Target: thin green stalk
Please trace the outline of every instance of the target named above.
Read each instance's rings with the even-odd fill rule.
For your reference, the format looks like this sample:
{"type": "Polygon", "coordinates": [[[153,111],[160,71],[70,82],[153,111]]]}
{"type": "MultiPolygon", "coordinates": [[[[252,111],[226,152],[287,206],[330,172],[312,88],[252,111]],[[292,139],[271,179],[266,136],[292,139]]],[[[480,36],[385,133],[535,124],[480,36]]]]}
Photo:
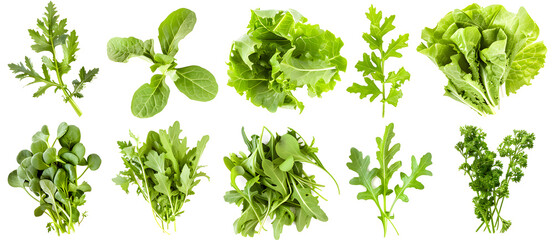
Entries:
{"type": "Polygon", "coordinates": [[[58,82],[58,84],[62,86],[62,88],[61,89],[65,96],[65,100],[70,103],[70,104],[76,113],[79,117],[83,114],[82,113],[80,109],[74,101],[72,97],[70,95],[67,90],[67,86],[63,83],[62,77],[59,69],[58,62],[56,58],[56,52],[54,44],[52,39],[50,39],[50,41],[52,49],[53,61],[55,69],[58,82]]]}

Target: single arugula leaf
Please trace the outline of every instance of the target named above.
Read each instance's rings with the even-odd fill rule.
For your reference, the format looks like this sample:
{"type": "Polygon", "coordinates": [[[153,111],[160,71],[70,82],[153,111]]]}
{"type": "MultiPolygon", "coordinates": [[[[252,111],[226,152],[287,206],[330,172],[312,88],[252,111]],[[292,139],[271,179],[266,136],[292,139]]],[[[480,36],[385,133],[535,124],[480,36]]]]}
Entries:
{"type": "Polygon", "coordinates": [[[394,216],[392,212],[395,205],[399,199],[408,203],[408,196],[404,193],[407,188],[423,189],[423,184],[417,180],[418,177],[426,175],[430,176],[433,174],[426,168],[432,164],[430,153],[425,154],[418,163],[413,155],[412,158],[412,172],[409,176],[401,171],[400,175],[403,185],[397,185],[393,188],[396,196],[390,207],[387,207],[387,197],[394,192],[389,187],[390,181],[395,172],[402,166],[402,161],[397,161],[391,164],[393,157],[400,149],[400,144],[398,143],[391,146],[392,139],[395,135],[393,130],[395,125],[391,123],[386,128],[383,138],[378,137],[376,140],[378,146],[377,157],[379,164],[379,168],[370,168],[370,159],[368,155],[364,157],[362,153],[355,148],[351,148],[350,162],[347,163],[347,167],[358,175],[350,180],[350,185],[359,185],[364,187],[365,191],[358,193],[357,198],[360,200],[372,200],[376,205],[380,212],[378,217],[382,222],[385,238],[387,231],[389,221],[397,233],[398,232],[392,223],[394,216]],[[379,178],[379,185],[376,187],[375,178],[379,178]]]}
{"type": "Polygon", "coordinates": [[[167,104],[169,96],[169,87],[165,83],[165,76],[163,75],[157,74],[152,77],[150,84],[145,84],[140,87],[135,93],[132,100],[131,105],[132,114],[140,118],[146,118],[151,117],[162,111],[167,104]]]}
{"type": "Polygon", "coordinates": [[[154,53],[154,39],[143,41],[134,37],[121,38],[117,37],[110,39],[107,45],[107,54],[110,60],[117,62],[126,62],[133,57],[141,57],[151,63],[150,70],[154,73],[158,71],[162,74],[155,74],[152,76],[151,83],[142,85],[134,94],[131,104],[131,111],[136,117],[143,118],[151,117],[157,114],[163,110],[167,104],[169,96],[169,88],[164,81],[167,75],[173,79],[177,88],[191,100],[206,102],[212,100],[216,95],[218,91],[218,86],[214,76],[207,70],[201,67],[193,65],[185,67],[177,68],[177,60],[175,57],[178,51],[178,44],[182,40],[192,31],[196,22],[196,17],[194,12],[188,9],[182,8],[171,13],[160,25],[158,29],[159,34],[158,38],[160,42],[162,53],[154,53]]]}
{"type": "Polygon", "coordinates": [[[320,29],[318,25],[307,24],[307,19],[294,10],[285,11],[275,10],[252,10],[247,33],[234,42],[231,48],[228,73],[229,77],[228,85],[235,88],[238,94],[243,95],[256,106],[264,107],[271,112],[275,112],[279,107],[303,110],[304,104],[293,96],[293,91],[306,85],[310,97],[316,96],[321,97],[323,93],[332,90],[340,79],[339,71],[346,71],[346,59],[339,54],[343,44],[342,40],[330,32],[320,29]]]}
{"type": "Polygon", "coordinates": [[[141,141],[130,132],[130,136],[135,142],[117,142],[120,148],[125,169],[112,179],[116,185],[120,185],[123,191],[128,193],[131,185],[136,186],[136,192],[146,200],[151,208],[158,226],[165,232],[169,229],[170,223],[175,222],[176,218],[183,213],[182,208],[185,203],[189,201],[189,197],[194,194],[193,188],[200,183],[200,177],[209,177],[203,172],[199,171],[198,162],[209,138],[205,136],[199,141],[196,147],[187,148],[187,138],[180,138],[181,128],[177,120],[168,130],[150,131],[145,143],[141,141]]]}
{"type": "Polygon", "coordinates": [[[37,26],[39,30],[29,29],[28,32],[34,43],[31,47],[37,53],[47,52],[49,53],[41,57],[42,63],[41,67],[42,73],[37,72],[32,65],[30,58],[25,57],[25,61],[17,64],[13,63],[7,65],[20,81],[27,78],[33,79],[28,85],[39,83],[42,85],[38,89],[32,96],[37,97],[42,96],[49,88],[54,88],[54,92],[61,91],[63,94],[63,100],[71,105],[78,116],[82,116],[82,112],[73,99],[83,97],[82,92],[85,83],[91,82],[98,72],[97,67],[88,73],[87,78],[82,78],[73,82],[73,90],[70,90],[63,80],[63,76],[68,73],[72,69],[71,65],[76,59],[76,53],[79,49],[78,36],[73,29],[68,35],[68,30],[66,29],[67,19],[61,19],[54,4],[50,1],[46,7],[46,11],[43,18],[37,20],[37,26]],[[63,51],[63,58],[57,58],[56,49],[57,46],[61,46],[63,51]],[[50,73],[51,71],[55,73],[53,79],[50,73]]]}
{"type": "Polygon", "coordinates": [[[375,9],[372,4],[365,16],[371,21],[370,29],[370,33],[364,33],[363,38],[369,45],[370,49],[375,50],[370,54],[364,53],[362,58],[355,66],[359,72],[363,73],[366,85],[362,85],[355,83],[346,90],[351,93],[360,94],[360,99],[371,96],[369,99],[371,103],[380,95],[382,96],[381,101],[383,105],[382,110],[382,117],[385,117],[385,107],[387,103],[396,107],[400,98],[402,97],[402,92],[400,89],[404,82],[409,80],[410,75],[403,67],[396,72],[392,71],[388,73],[388,77],[386,77],[385,66],[385,61],[392,57],[401,58],[402,54],[397,51],[408,46],[407,42],[409,38],[409,34],[400,35],[397,39],[393,39],[385,49],[383,37],[395,28],[393,24],[396,15],[391,15],[383,20],[381,11],[377,12],[376,7],[375,9]],[[380,90],[376,82],[380,82],[381,88],[380,90]],[[386,85],[389,89],[387,93],[386,85]],[[376,53],[379,53],[379,57],[376,53]]]}

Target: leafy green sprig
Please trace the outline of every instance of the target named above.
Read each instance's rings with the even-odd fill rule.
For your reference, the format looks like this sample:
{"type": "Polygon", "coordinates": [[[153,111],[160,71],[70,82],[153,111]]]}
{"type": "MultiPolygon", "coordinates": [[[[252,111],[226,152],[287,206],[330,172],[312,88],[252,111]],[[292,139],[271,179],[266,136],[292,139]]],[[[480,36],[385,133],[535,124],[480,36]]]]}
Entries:
{"type": "Polygon", "coordinates": [[[91,154],[85,158],[85,146],[80,142],[81,136],[79,128],[62,122],[58,128],[56,137],[52,144],[48,143],[50,135],[47,125],[43,126],[40,131],[33,135],[30,150],[21,150],[17,156],[18,168],[10,173],[8,177],[8,184],[15,188],[21,188],[40,205],[34,211],[34,215],[38,217],[47,214],[53,220],[46,225],[48,232],[55,231],[58,235],[75,231],[75,223],[80,224],[86,215],[86,211],[82,213],[77,209],[85,203],[85,193],[91,191],[91,186],[86,182],[78,182],[88,169],[97,170],[101,164],[101,158],[96,154],[91,154]],[[87,166],[79,175],[76,166],[87,166]],[[55,145],[57,141],[62,148],[56,149],[55,145]]]}
{"type": "Polygon", "coordinates": [[[514,134],[506,137],[497,149],[499,154],[489,150],[485,140],[486,134],[480,129],[474,126],[465,126],[460,128],[461,135],[463,136],[463,141],[457,143],[455,148],[464,158],[464,163],[460,166],[460,170],[463,170],[465,175],[468,175],[471,181],[469,185],[472,190],[476,192],[476,197],[473,198],[476,217],[482,221],[481,225],[475,230],[478,231],[484,226],[483,230],[491,233],[507,231],[511,225],[511,221],[500,216],[505,199],[509,197],[509,186],[510,182],[519,182],[524,175],[522,169],[527,167],[528,156],[524,150],[533,148],[533,144],[535,137],[533,133],[528,133],[523,130],[513,130],[514,134]],[[503,174],[504,163],[498,159],[496,155],[509,160],[506,172],[503,174]]]}
{"type": "Polygon", "coordinates": [[[365,16],[371,21],[370,29],[370,33],[364,33],[363,38],[369,45],[370,49],[374,50],[370,55],[366,53],[363,54],[363,60],[359,61],[355,66],[359,72],[363,72],[365,82],[365,86],[355,83],[346,90],[351,93],[360,93],[360,100],[370,95],[369,101],[372,102],[380,95],[382,96],[381,100],[382,104],[382,117],[385,117],[385,106],[387,103],[396,107],[399,99],[403,96],[400,86],[410,79],[410,74],[402,66],[397,72],[392,71],[385,75],[385,62],[392,57],[400,58],[403,55],[397,51],[408,46],[407,42],[409,38],[409,34],[400,35],[397,39],[393,39],[385,49],[383,36],[396,28],[393,24],[396,15],[387,16],[382,22],[382,11],[377,12],[372,4],[365,16]],[[377,86],[376,82],[380,82],[381,89],[377,86]],[[387,95],[386,85],[390,86],[387,95]]]}
{"type": "Polygon", "coordinates": [[[392,139],[395,135],[393,131],[395,125],[391,123],[386,128],[383,138],[378,137],[376,140],[378,146],[377,157],[379,164],[379,168],[368,169],[370,162],[369,156],[365,156],[358,150],[352,147],[350,156],[351,162],[347,162],[347,167],[359,175],[351,179],[349,184],[356,185],[360,185],[366,188],[366,191],[358,193],[357,197],[360,200],[373,200],[382,215],[378,216],[382,223],[385,237],[386,237],[388,223],[390,223],[398,235],[398,231],[391,220],[395,218],[392,212],[395,205],[398,200],[408,202],[409,199],[405,192],[408,188],[413,188],[421,190],[425,187],[417,178],[425,175],[432,176],[432,172],[426,169],[432,164],[430,152],[423,155],[418,163],[416,157],[412,155],[411,162],[411,174],[409,175],[403,172],[399,173],[403,184],[399,184],[394,187],[395,197],[389,209],[387,206],[387,196],[393,193],[393,189],[388,188],[390,181],[395,172],[399,170],[402,165],[402,161],[397,161],[391,164],[393,157],[400,149],[400,144],[396,143],[392,147],[390,146],[392,139]],[[376,186],[374,182],[376,179],[380,179],[380,185],[376,186]]]}
{"type": "Polygon", "coordinates": [[[47,89],[54,87],[54,92],[62,91],[64,95],[64,101],[70,103],[77,115],[81,117],[82,113],[73,98],[82,98],[83,94],[81,92],[86,84],[92,81],[98,72],[98,67],[88,71],[83,67],[79,70],[78,79],[72,81],[73,90],[69,89],[67,84],[61,78],[71,70],[71,65],[76,59],[75,55],[78,50],[78,37],[74,29],[68,35],[67,24],[67,19],[59,19],[55,5],[50,1],[46,8],[45,16],[41,19],[36,20],[40,32],[29,28],[28,32],[35,43],[30,47],[37,53],[45,52],[49,52],[51,56],[44,55],[42,58],[42,66],[39,72],[36,71],[29,57],[25,57],[25,61],[17,64],[13,63],[8,65],[18,79],[22,80],[28,78],[34,79],[28,85],[37,83],[42,85],[33,95],[33,97],[38,97],[44,94],[47,89]],[[60,45],[62,49],[63,57],[57,55],[56,49],[60,45]],[[55,77],[51,77],[50,72],[55,71],[55,77]]]}
{"type": "Polygon", "coordinates": [[[187,146],[187,138],[180,138],[181,129],[178,120],[168,130],[150,131],[145,142],[141,143],[137,137],[130,132],[130,135],[134,142],[119,141],[118,143],[126,169],[118,174],[113,180],[118,185],[128,194],[129,186],[133,184],[137,187],[136,192],[144,198],[149,204],[157,224],[166,234],[171,223],[176,227],[175,222],[177,217],[183,213],[182,207],[189,201],[189,197],[194,194],[193,188],[200,182],[200,177],[209,177],[203,172],[198,170],[204,166],[199,165],[199,161],[209,139],[207,135],[202,137],[195,147],[187,146]]]}
{"type": "Polygon", "coordinates": [[[274,238],[279,239],[284,226],[295,224],[298,232],[308,227],[312,218],[325,222],[329,219],[319,205],[319,198],[325,199],[318,192],[323,185],[316,183],[314,175],[309,175],[304,170],[304,164],[310,164],[316,166],[324,171],[335,180],[323,165],[316,155],[318,149],[313,146],[315,139],[309,145],[296,131],[289,129],[288,133],[283,135],[274,135],[265,127],[260,135],[252,135],[250,140],[242,128],[242,134],[244,141],[248,148],[249,154],[241,152],[224,158],[224,163],[231,173],[231,186],[235,189],[226,193],[224,197],[225,201],[242,207],[242,214],[234,223],[235,232],[245,236],[251,236],[264,230],[264,223],[272,219],[274,238]],[[237,178],[240,176],[246,180],[245,186],[241,189],[237,183],[237,178]],[[263,143],[264,133],[269,134],[269,142],[263,143]]]}
{"type": "Polygon", "coordinates": [[[154,49],[154,39],[143,41],[134,37],[122,38],[116,37],[109,40],[107,44],[107,55],[111,61],[126,63],[131,57],[140,57],[152,64],[150,68],[153,73],[159,70],[161,74],[154,74],[149,83],[144,84],[134,93],[131,104],[131,111],[136,117],[143,118],[151,117],[157,114],[163,110],[167,104],[169,97],[170,90],[165,82],[166,76],[170,77],[179,91],[186,95],[189,99],[204,102],[214,99],[218,91],[218,86],[214,76],[207,70],[199,66],[193,65],[185,67],[177,68],[177,63],[175,57],[178,51],[178,44],[183,39],[192,31],[196,22],[196,16],[194,12],[188,9],[182,8],[171,13],[160,25],[158,29],[159,34],[158,38],[160,42],[162,53],[156,53],[154,49]]]}

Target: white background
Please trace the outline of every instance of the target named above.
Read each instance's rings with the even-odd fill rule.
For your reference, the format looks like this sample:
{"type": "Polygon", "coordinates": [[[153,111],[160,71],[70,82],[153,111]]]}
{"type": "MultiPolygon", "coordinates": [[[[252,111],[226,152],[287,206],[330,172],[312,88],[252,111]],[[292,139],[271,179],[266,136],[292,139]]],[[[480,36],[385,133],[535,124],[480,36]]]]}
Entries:
{"type": "MultiPolygon", "coordinates": [[[[89,215],[75,233],[61,239],[244,239],[233,232],[233,222],[240,214],[240,208],[222,201],[224,193],[230,189],[229,174],[222,161],[223,157],[233,152],[246,151],[239,129],[244,125],[248,134],[259,134],[263,125],[282,134],[290,126],[307,138],[315,137],[320,159],[338,180],[341,188],[340,196],[328,177],[322,171],[312,170],[318,181],[326,185],[322,193],[329,200],[320,203],[330,220],[325,223],[313,220],[309,228],[298,234],[294,226],[285,227],[280,239],[380,239],[383,233],[374,202],[356,200],[356,194],[363,189],[347,184],[355,174],[346,167],[350,147],[356,147],[369,155],[375,165],[376,137],[382,135],[386,124],[395,122],[395,141],[403,145],[396,158],[405,162],[402,171],[409,171],[410,155],[420,157],[427,152],[433,153],[432,177],[420,178],[426,189],[421,191],[410,189],[407,193],[411,202],[396,204],[394,221],[400,236],[389,230],[388,239],[520,239],[527,236],[536,239],[552,239],[552,215],[554,211],[549,175],[554,167],[552,157],[551,90],[554,86],[550,52],[544,68],[530,86],[522,87],[518,93],[502,100],[501,109],[495,116],[481,117],[464,105],[442,95],[446,79],[433,63],[415,50],[420,41],[421,28],[434,26],[449,11],[469,5],[472,1],[371,1],[385,15],[396,14],[396,29],[389,35],[410,34],[409,48],[401,50],[405,57],[387,64],[387,70],[395,70],[403,65],[413,76],[402,88],[404,95],[396,109],[388,104],[386,117],[382,120],[380,102],[371,103],[345,91],[354,82],[363,82],[361,75],[353,66],[369,48],[361,37],[362,32],[369,31],[369,22],[365,17],[370,1],[253,0],[249,1],[104,1],[55,1],[61,16],[68,19],[69,29],[76,29],[81,43],[73,69],[100,67],[99,76],[83,90],[84,98],[76,101],[84,113],[79,119],[68,104],[63,104],[60,94],[49,91],[41,98],[31,98],[37,86],[24,87],[26,82],[19,82],[9,70],[6,64],[22,61],[27,54],[38,66],[41,58],[29,48],[32,42],[27,33],[27,28],[35,28],[36,18],[43,14],[47,1],[0,1],[0,21],[2,28],[0,66],[0,104],[1,108],[0,145],[2,160],[0,167],[0,239],[56,238],[55,233],[46,234],[47,217],[35,218],[32,213],[37,204],[21,190],[11,188],[6,181],[8,174],[17,167],[15,158],[19,150],[30,147],[31,137],[45,123],[54,131],[62,120],[78,126],[88,153],[97,152],[104,161],[97,172],[87,172],[84,178],[93,187],[83,208],[89,215]],[[227,85],[227,62],[232,41],[245,33],[250,16],[249,9],[296,9],[309,19],[309,23],[315,23],[341,37],[345,45],[340,53],[348,59],[348,69],[334,90],[324,94],[323,98],[310,99],[303,88],[294,93],[306,106],[304,113],[282,109],[274,114],[253,105],[227,85]],[[204,134],[210,134],[210,141],[201,161],[212,181],[202,181],[195,189],[196,193],[184,207],[185,212],[177,221],[177,232],[166,236],[156,225],[146,202],[131,192],[128,196],[110,180],[124,167],[115,141],[128,139],[129,128],[143,140],[149,130],[165,129],[178,119],[190,142],[196,142],[204,134]],[[196,11],[198,21],[193,31],[179,45],[178,66],[199,65],[211,70],[219,82],[219,93],[213,101],[205,103],[191,101],[168,82],[172,92],[168,104],[160,114],[148,119],[138,119],[131,114],[130,103],[134,91],[151,77],[149,65],[141,59],[132,59],[126,64],[111,62],[106,55],[106,43],[112,37],[154,38],[158,52],[157,28],[170,12],[183,7],[196,11]],[[460,140],[459,127],[466,124],[476,124],[488,133],[487,141],[492,149],[514,129],[525,129],[536,134],[535,147],[529,153],[529,166],[521,183],[510,185],[511,196],[506,202],[502,214],[514,223],[506,234],[474,233],[480,221],[475,218],[471,200],[475,193],[468,188],[469,179],[457,169],[463,160],[453,147],[460,140]]],[[[493,3],[502,3],[514,13],[523,4],[542,30],[540,38],[552,50],[554,16],[547,1],[475,1],[484,6],[493,3]]],[[[255,239],[273,239],[271,224],[266,224],[267,231],[257,235],[255,239]]],[[[69,83],[76,75],[73,70],[64,80],[69,83]]],[[[400,183],[399,175],[394,175],[393,184],[400,183]]]]}

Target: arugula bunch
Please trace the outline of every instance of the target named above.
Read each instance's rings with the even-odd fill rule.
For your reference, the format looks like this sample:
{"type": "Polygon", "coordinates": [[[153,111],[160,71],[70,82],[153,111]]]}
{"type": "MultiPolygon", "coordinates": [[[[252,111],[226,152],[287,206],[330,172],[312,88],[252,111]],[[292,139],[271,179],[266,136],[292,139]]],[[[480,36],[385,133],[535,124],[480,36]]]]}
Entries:
{"type": "Polygon", "coordinates": [[[503,232],[507,231],[511,225],[511,221],[500,216],[503,205],[505,199],[509,197],[509,186],[510,182],[519,183],[523,175],[523,168],[527,167],[528,156],[524,150],[533,148],[533,144],[536,136],[523,130],[514,130],[512,135],[505,137],[502,143],[497,147],[498,153],[489,150],[485,140],[486,134],[481,129],[474,126],[465,126],[460,128],[461,135],[463,136],[463,141],[457,143],[455,147],[458,152],[464,157],[464,162],[459,169],[464,171],[464,175],[468,175],[471,181],[468,186],[477,193],[473,199],[476,217],[482,221],[481,225],[477,228],[477,232],[484,225],[483,230],[494,233],[498,231],[503,232]],[[503,158],[507,158],[509,162],[505,174],[503,174],[504,163],[501,160],[497,159],[497,155],[503,158]]]}
{"type": "Polygon", "coordinates": [[[194,12],[188,9],[182,8],[171,13],[160,25],[158,29],[159,34],[158,38],[160,42],[162,53],[155,53],[153,39],[143,41],[134,37],[122,38],[117,37],[110,39],[107,45],[107,53],[110,61],[126,63],[131,57],[140,57],[152,64],[150,68],[153,73],[159,70],[160,74],[154,74],[149,83],[144,84],[134,93],[131,104],[131,111],[136,117],[143,118],[151,117],[157,114],[163,110],[167,104],[169,97],[170,90],[165,81],[167,75],[171,78],[178,90],[192,100],[204,102],[214,99],[218,91],[218,86],[214,76],[207,70],[199,66],[193,65],[185,67],[177,68],[177,63],[175,57],[178,51],[178,44],[183,39],[192,31],[196,22],[196,16],[194,12]]]}
{"type": "Polygon", "coordinates": [[[315,138],[310,145],[297,133],[291,129],[284,135],[274,135],[265,127],[260,135],[252,135],[250,140],[246,135],[243,127],[242,135],[250,153],[248,155],[242,152],[224,158],[224,163],[231,173],[231,185],[234,190],[228,191],[224,197],[225,201],[242,207],[242,214],[234,223],[235,232],[245,236],[252,236],[263,229],[266,221],[272,219],[274,238],[279,239],[283,226],[295,224],[298,231],[308,227],[312,218],[325,222],[329,219],[318,203],[318,197],[324,199],[318,192],[323,186],[315,182],[315,176],[307,174],[304,170],[304,164],[311,164],[320,168],[335,180],[331,174],[327,171],[315,153],[319,150],[313,146],[315,138]],[[242,190],[237,184],[237,179],[240,175],[247,182],[242,190]],[[268,143],[261,142],[266,131],[269,135],[268,143]],[[255,229],[259,224],[259,230],[255,229]]]}
{"type": "Polygon", "coordinates": [[[398,232],[391,220],[395,218],[392,212],[396,202],[400,200],[408,203],[409,199],[405,192],[409,188],[414,188],[420,190],[425,187],[417,178],[425,175],[432,176],[432,172],[426,169],[432,164],[431,158],[431,154],[427,153],[421,157],[419,163],[414,155],[411,159],[411,174],[409,175],[403,172],[399,173],[403,184],[397,184],[394,188],[395,197],[389,209],[387,206],[387,196],[393,193],[393,189],[388,188],[390,181],[395,172],[399,170],[402,165],[402,161],[397,161],[391,164],[393,157],[400,149],[400,144],[396,143],[392,147],[390,146],[392,139],[395,135],[393,131],[394,127],[393,122],[386,127],[383,138],[378,137],[376,140],[379,151],[376,151],[379,168],[368,169],[370,162],[369,156],[364,157],[362,153],[355,148],[351,148],[350,162],[347,163],[347,167],[359,175],[351,179],[349,184],[356,185],[360,185],[366,188],[366,191],[358,193],[357,197],[360,200],[373,200],[382,215],[377,217],[381,220],[384,231],[385,238],[389,221],[398,235],[398,232]],[[373,181],[379,179],[379,186],[373,181]]]}
{"type": "Polygon", "coordinates": [[[426,28],[422,31],[422,39],[427,43],[422,43],[418,48],[419,52],[429,57],[448,78],[448,83],[445,87],[445,95],[465,104],[481,115],[494,114],[499,105],[501,96],[504,92],[508,95],[514,93],[524,85],[531,85],[531,81],[539,72],[544,65],[547,48],[542,41],[536,42],[539,35],[539,28],[522,6],[517,14],[509,12],[501,5],[493,5],[483,8],[475,3],[461,10],[454,10],[441,19],[434,29],[426,28]]]}
{"type": "Polygon", "coordinates": [[[339,71],[346,71],[347,60],[339,54],[344,42],[332,33],[321,29],[318,25],[307,24],[307,19],[295,10],[284,11],[278,10],[252,10],[247,33],[233,43],[229,61],[229,78],[228,85],[234,88],[241,95],[245,95],[255,106],[261,106],[274,113],[280,107],[304,110],[304,104],[293,95],[292,91],[307,86],[309,96],[316,96],[321,97],[322,93],[333,89],[337,81],[340,81],[339,71]]]}
{"type": "Polygon", "coordinates": [[[21,80],[30,78],[34,80],[26,85],[36,84],[43,84],[33,95],[33,97],[38,97],[43,95],[47,89],[53,87],[55,93],[59,90],[63,92],[65,102],[69,102],[79,117],[83,114],[75,102],[73,98],[82,98],[83,94],[81,92],[87,83],[91,82],[98,72],[98,67],[88,71],[83,67],[79,70],[78,79],[72,81],[73,90],[69,89],[67,84],[61,78],[71,70],[71,65],[76,59],[75,55],[78,50],[78,37],[73,29],[68,35],[67,24],[67,19],[59,19],[55,5],[50,1],[46,7],[46,11],[42,19],[37,19],[37,25],[41,32],[31,29],[28,30],[30,37],[33,39],[34,43],[31,47],[36,53],[49,52],[52,56],[42,55],[42,66],[38,73],[35,69],[30,58],[25,57],[25,61],[17,64],[13,63],[8,65],[11,71],[21,80]],[[63,54],[63,58],[56,54],[56,47],[61,46],[63,54]],[[50,71],[55,72],[55,78],[51,77],[50,71]]]}
{"type": "Polygon", "coordinates": [[[101,164],[101,158],[96,154],[91,154],[85,157],[85,146],[80,142],[81,134],[78,127],[61,122],[57,130],[57,134],[52,144],[49,144],[50,132],[45,124],[32,138],[32,143],[29,150],[21,150],[17,156],[18,168],[10,173],[8,177],[8,184],[15,188],[21,188],[40,205],[34,211],[34,215],[38,217],[47,214],[53,220],[46,225],[48,232],[55,230],[58,235],[75,231],[74,224],[82,222],[87,212],[81,213],[77,208],[85,204],[85,193],[91,191],[91,187],[86,181],[78,182],[88,169],[97,170],[101,164]],[[78,175],[76,166],[88,166],[78,175]],[[55,145],[57,141],[62,148],[56,149],[55,145]]]}
{"type": "Polygon", "coordinates": [[[145,142],[141,144],[137,137],[130,132],[130,136],[134,141],[134,145],[131,141],[125,142],[120,140],[118,143],[126,169],[118,174],[113,180],[118,185],[128,194],[131,183],[137,186],[136,192],[141,195],[149,203],[158,226],[165,232],[169,227],[170,223],[174,222],[174,230],[176,230],[175,221],[177,216],[183,213],[182,207],[194,193],[193,189],[200,181],[199,177],[205,177],[209,179],[204,172],[198,170],[204,166],[199,165],[199,161],[209,139],[207,135],[203,136],[197,143],[196,147],[187,146],[187,138],[180,138],[181,129],[178,120],[168,130],[150,131],[145,142]]]}
{"type": "Polygon", "coordinates": [[[382,11],[377,12],[372,4],[365,16],[371,21],[370,33],[364,33],[363,38],[369,45],[371,50],[375,50],[370,55],[366,53],[363,54],[363,60],[359,61],[356,65],[357,70],[363,73],[366,84],[365,86],[355,83],[346,90],[351,93],[360,93],[360,100],[370,95],[370,102],[373,102],[380,94],[382,97],[381,102],[383,103],[382,110],[382,117],[385,117],[385,106],[387,103],[396,107],[400,98],[402,97],[401,85],[410,78],[410,74],[402,67],[396,72],[392,71],[385,75],[385,61],[392,57],[399,58],[403,56],[397,51],[408,46],[407,42],[409,38],[409,34],[400,35],[397,39],[393,39],[385,50],[383,37],[389,32],[395,29],[393,22],[396,15],[387,16],[382,23],[382,11]],[[382,91],[375,83],[380,82],[382,87],[382,91]],[[388,95],[386,92],[386,85],[390,85],[388,95]],[[375,53],[378,52],[379,56],[375,53]]]}

